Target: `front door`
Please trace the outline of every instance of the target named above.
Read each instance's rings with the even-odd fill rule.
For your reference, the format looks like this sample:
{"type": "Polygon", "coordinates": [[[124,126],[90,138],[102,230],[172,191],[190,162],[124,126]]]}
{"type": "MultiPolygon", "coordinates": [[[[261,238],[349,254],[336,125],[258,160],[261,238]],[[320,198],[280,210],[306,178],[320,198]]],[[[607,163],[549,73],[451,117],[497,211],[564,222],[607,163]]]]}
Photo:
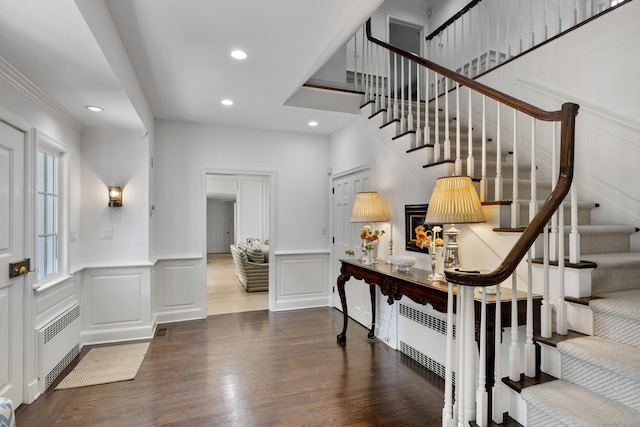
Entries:
{"type": "MultiPolygon", "coordinates": [[[[357,192],[373,191],[372,185],[371,168],[358,172],[334,178],[333,183],[333,225],[334,239],[333,252],[334,256],[332,281],[335,284],[340,273],[340,259],[349,258],[358,258],[362,256],[361,243],[359,236],[359,229],[365,224],[350,223],[351,215],[357,192]],[[353,251],[355,255],[349,255],[345,251],[353,251]]],[[[345,287],[348,313],[350,317],[363,325],[369,327],[372,321],[371,304],[369,285],[351,278],[345,287]]],[[[334,284],[333,305],[342,311],[342,308],[338,293],[334,284]]]]}
{"type": "Polygon", "coordinates": [[[0,396],[10,398],[16,406],[23,402],[23,322],[25,285],[27,286],[26,275],[9,278],[9,263],[15,262],[24,258],[24,232],[25,228],[24,215],[24,157],[25,133],[0,120],[0,396]]]}

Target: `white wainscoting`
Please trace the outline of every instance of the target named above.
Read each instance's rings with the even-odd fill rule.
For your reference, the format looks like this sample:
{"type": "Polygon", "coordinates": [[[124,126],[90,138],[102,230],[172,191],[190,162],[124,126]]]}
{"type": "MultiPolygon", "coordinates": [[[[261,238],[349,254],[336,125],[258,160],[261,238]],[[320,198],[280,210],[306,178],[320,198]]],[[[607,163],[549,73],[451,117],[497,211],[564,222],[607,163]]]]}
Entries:
{"type": "Polygon", "coordinates": [[[329,274],[330,270],[329,265],[330,255],[329,251],[319,250],[317,251],[284,251],[275,253],[275,286],[271,286],[271,292],[275,293],[273,306],[276,311],[317,307],[330,305],[330,296],[329,274]]]}
{"type": "Polygon", "coordinates": [[[82,344],[92,344],[140,339],[147,339],[153,336],[155,325],[151,317],[151,297],[150,266],[138,266],[140,267],[88,268],[82,272],[83,282],[81,295],[82,325],[82,344]]]}
{"type": "Polygon", "coordinates": [[[181,259],[161,260],[157,262],[154,272],[153,289],[154,295],[153,300],[157,301],[155,317],[157,323],[164,323],[205,318],[207,314],[206,303],[206,258],[199,257],[181,259]]]}

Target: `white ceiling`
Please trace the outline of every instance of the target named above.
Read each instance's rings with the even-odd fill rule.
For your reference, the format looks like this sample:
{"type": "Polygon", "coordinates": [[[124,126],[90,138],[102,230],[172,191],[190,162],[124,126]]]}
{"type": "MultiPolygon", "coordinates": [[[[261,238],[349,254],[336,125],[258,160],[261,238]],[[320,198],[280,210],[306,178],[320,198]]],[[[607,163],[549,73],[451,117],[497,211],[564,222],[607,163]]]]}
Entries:
{"type": "Polygon", "coordinates": [[[354,115],[286,106],[285,102],[350,36],[380,4],[381,0],[20,0],[0,0],[0,56],[57,103],[85,128],[135,130],[144,129],[131,86],[123,77],[122,61],[130,61],[147,103],[156,119],[161,119],[256,128],[330,134],[353,119],[354,115]],[[120,38],[110,45],[123,44],[126,57],[114,61],[113,50],[107,54],[103,50],[108,44],[101,38],[104,31],[86,14],[89,7],[111,17],[120,38]],[[238,48],[247,51],[248,59],[240,62],[230,57],[230,52],[238,48]],[[98,114],[87,112],[84,105],[99,105],[106,110],[98,114]],[[231,107],[223,107],[219,101],[228,97],[236,103],[231,107]],[[309,120],[319,121],[319,127],[308,128],[309,120]]]}

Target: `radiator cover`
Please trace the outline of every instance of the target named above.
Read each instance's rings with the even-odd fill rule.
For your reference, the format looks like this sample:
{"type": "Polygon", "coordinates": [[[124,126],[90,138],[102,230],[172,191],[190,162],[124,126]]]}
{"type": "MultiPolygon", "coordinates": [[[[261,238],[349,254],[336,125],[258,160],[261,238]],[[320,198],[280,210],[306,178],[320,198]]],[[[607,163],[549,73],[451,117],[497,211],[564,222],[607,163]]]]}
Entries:
{"type": "MultiPolygon", "coordinates": [[[[445,377],[445,358],[447,325],[446,314],[440,313],[428,307],[415,308],[403,303],[399,303],[398,334],[400,351],[421,365],[443,378],[445,377]]],[[[453,327],[454,345],[455,350],[456,328],[454,323],[453,327]]]]}
{"type": "Polygon", "coordinates": [[[80,352],[80,344],[79,344],[81,328],[80,311],[80,306],[76,304],[38,330],[39,354],[40,354],[39,373],[40,393],[44,392],[56,379],[59,375],[71,362],[80,352]]]}

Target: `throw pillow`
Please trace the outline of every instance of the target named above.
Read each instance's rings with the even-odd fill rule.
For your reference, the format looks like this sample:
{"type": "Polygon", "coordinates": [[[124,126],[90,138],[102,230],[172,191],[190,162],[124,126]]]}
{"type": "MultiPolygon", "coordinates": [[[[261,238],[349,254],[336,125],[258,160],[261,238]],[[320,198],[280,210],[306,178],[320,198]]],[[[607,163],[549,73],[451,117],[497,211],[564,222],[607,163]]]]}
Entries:
{"type": "Polygon", "coordinates": [[[264,254],[260,248],[248,247],[247,246],[246,252],[247,256],[251,262],[258,263],[264,263],[265,259],[264,254]]]}
{"type": "Polygon", "coordinates": [[[269,246],[265,244],[263,244],[260,249],[263,253],[264,257],[264,262],[267,263],[269,262],[269,246]]]}

